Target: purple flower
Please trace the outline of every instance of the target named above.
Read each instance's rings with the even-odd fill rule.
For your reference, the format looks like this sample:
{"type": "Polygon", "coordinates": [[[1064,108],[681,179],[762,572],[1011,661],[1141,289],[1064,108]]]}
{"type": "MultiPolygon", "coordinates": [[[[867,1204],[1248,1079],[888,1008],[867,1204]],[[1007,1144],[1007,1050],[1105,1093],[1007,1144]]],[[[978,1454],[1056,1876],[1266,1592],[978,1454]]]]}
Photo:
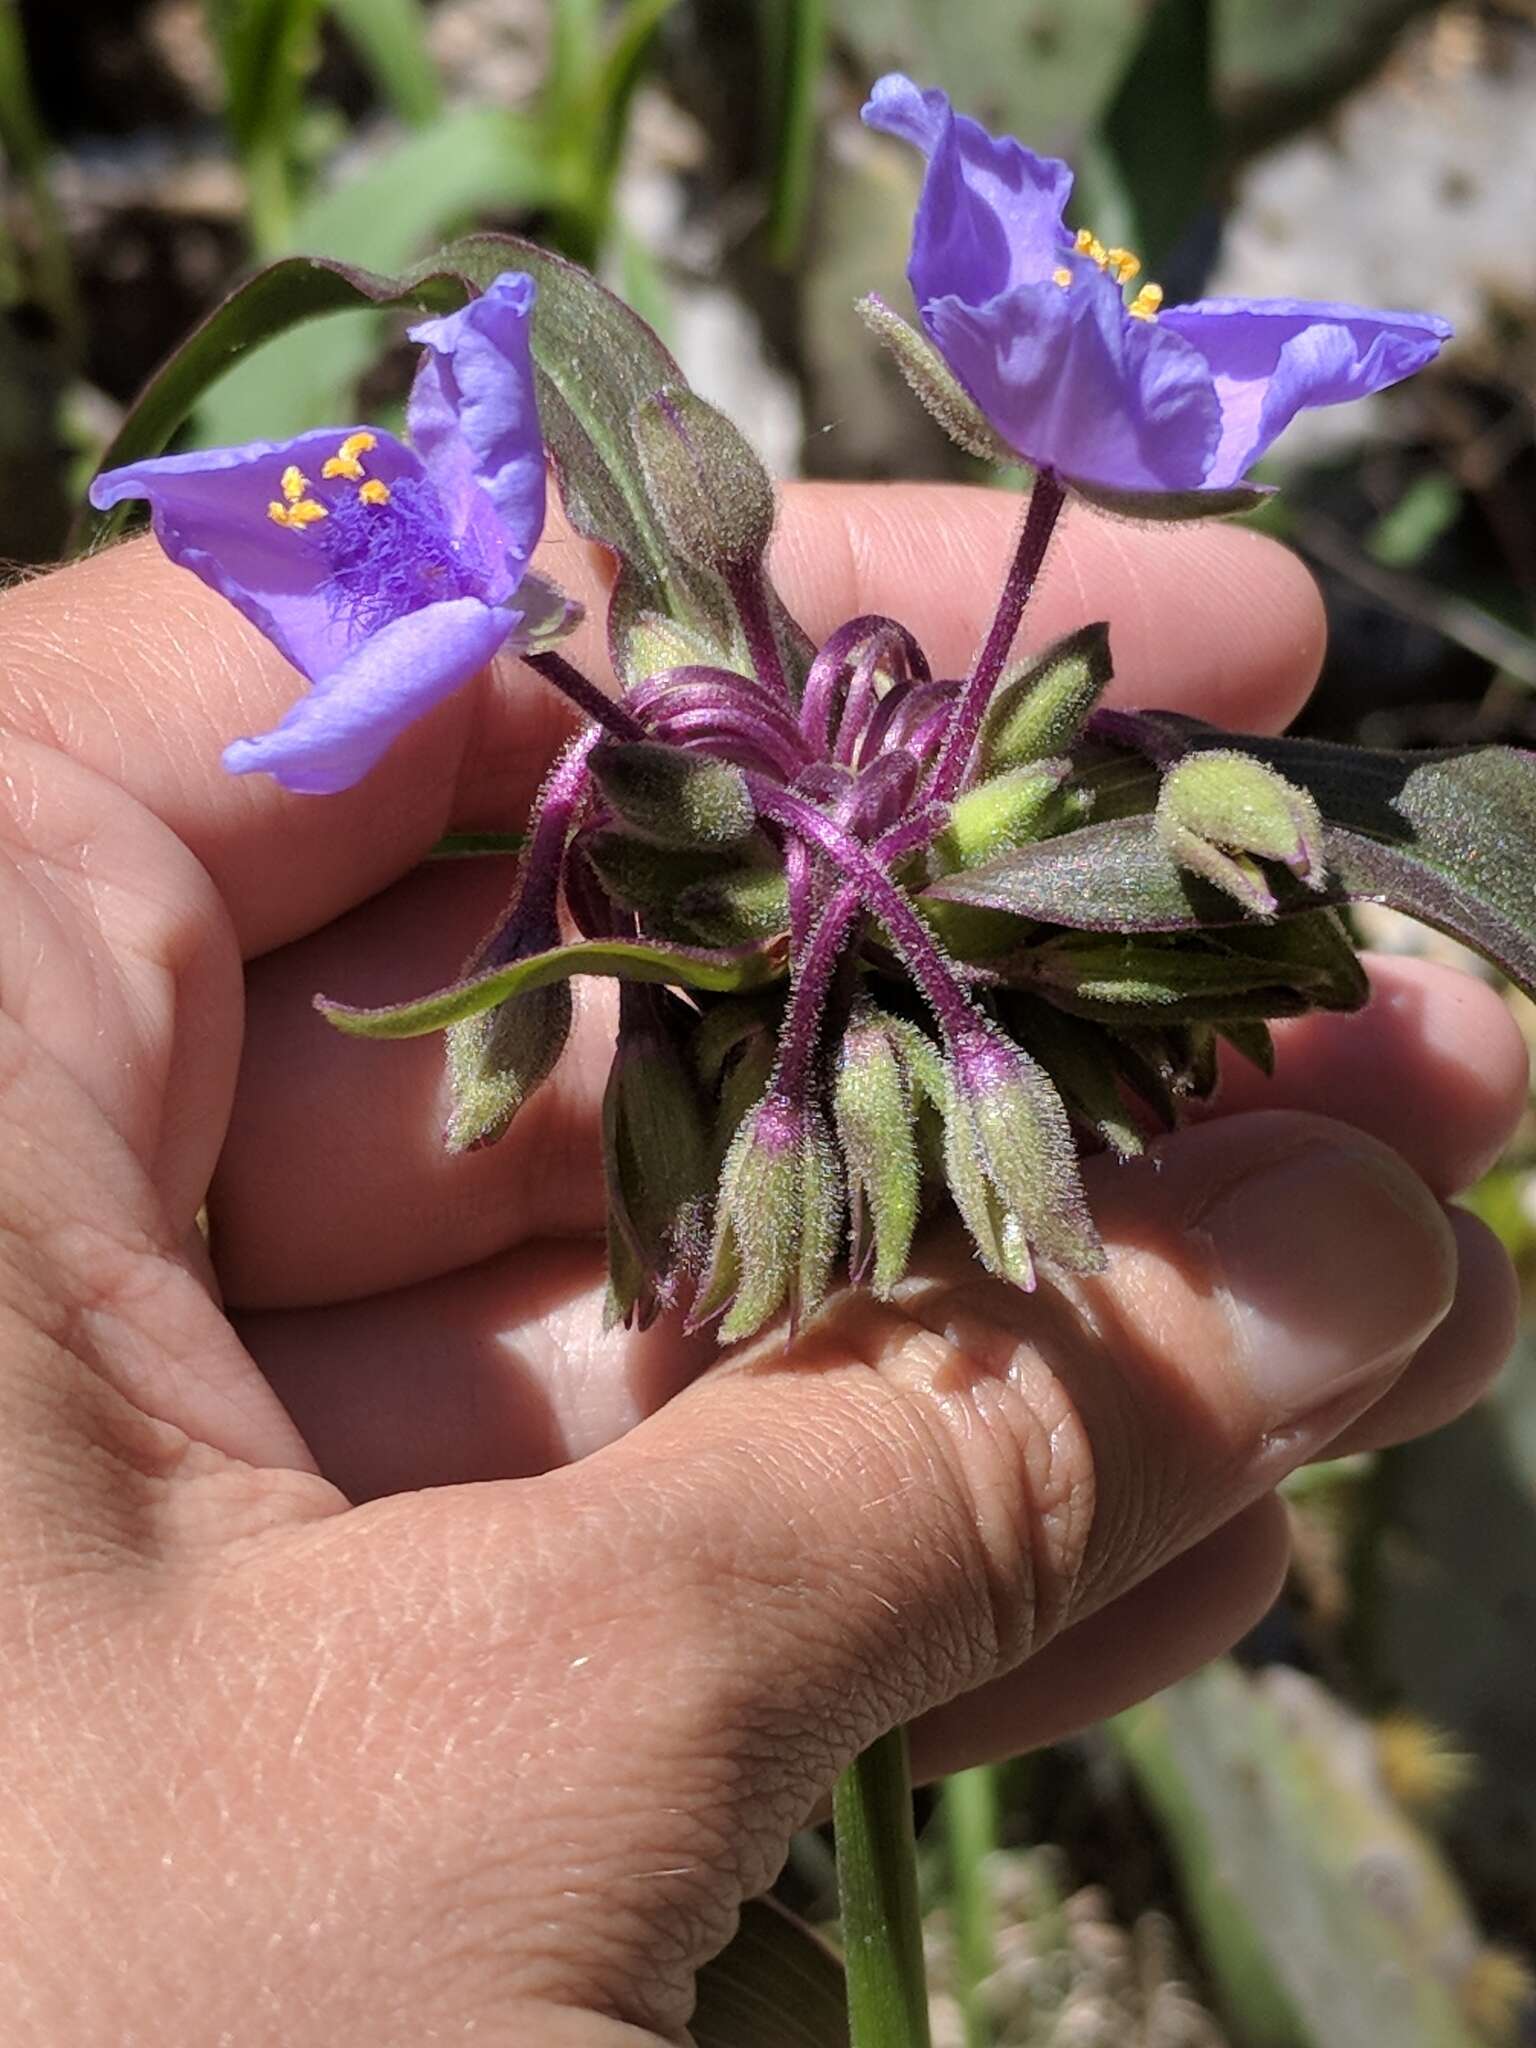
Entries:
{"type": "Polygon", "coordinates": [[[507,643],[522,652],[574,624],[577,609],[527,567],[543,528],[545,473],[528,340],[535,284],[523,273],[505,273],[461,310],[409,330],[426,348],[407,407],[411,448],[386,432],[341,428],[130,464],[97,478],[89,495],[99,510],[136,496],[149,499],[155,533],[167,555],[229,598],[313,686],[271,732],[231,743],[223,758],[232,773],[267,772],[293,792],[327,793],[351,787],[369,771],[404,729],[467,682],[507,643]]]}
{"type": "Polygon", "coordinates": [[[924,327],[953,372],[999,434],[1029,462],[1095,489],[1144,493],[1216,492],[1234,488],[1299,410],[1367,395],[1412,374],[1432,359],[1452,330],[1435,315],[1283,300],[1216,299],[1163,309],[1160,287],[1144,283],[1128,302],[1123,291],[1141,268],[1131,251],[1103,247],[1086,229],[1073,236],[1061,219],[1073,182],[1069,168],[954,113],[946,96],[894,73],[877,81],[862,116],[867,124],[915,144],[929,160],[915,221],[908,274],[924,327]]]}

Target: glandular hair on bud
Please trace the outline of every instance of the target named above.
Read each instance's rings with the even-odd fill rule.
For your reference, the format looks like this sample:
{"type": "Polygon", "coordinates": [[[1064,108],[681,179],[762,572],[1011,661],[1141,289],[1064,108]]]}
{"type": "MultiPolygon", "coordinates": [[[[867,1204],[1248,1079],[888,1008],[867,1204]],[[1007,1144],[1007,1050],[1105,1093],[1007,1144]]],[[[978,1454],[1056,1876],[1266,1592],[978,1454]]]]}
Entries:
{"type": "Polygon", "coordinates": [[[682,385],[664,387],[637,406],[630,424],[651,504],[670,544],[684,558],[729,578],[758,566],[771,535],[776,509],[771,479],[752,448],[729,418],[682,385]]]}
{"type": "Polygon", "coordinates": [[[1112,676],[1108,625],[1102,621],[1083,626],[1003,678],[988,708],[977,749],[981,775],[988,776],[1068,753],[1112,676]]]}
{"type": "Polygon", "coordinates": [[[835,1127],[847,1175],[851,1209],[852,1269],[859,1259],[866,1220],[873,1240],[872,1291],[887,1299],[906,1269],[920,1205],[920,1172],[914,1133],[914,1106],[897,1034],[880,1013],[868,1008],[855,1016],[844,1033],[838,1050],[833,1093],[835,1127]]]}
{"type": "Polygon", "coordinates": [[[659,742],[602,742],[588,755],[590,772],[608,804],[629,827],[661,845],[682,848],[705,848],[732,845],[749,835],[756,820],[742,771],[727,762],[659,742]]]}
{"type": "Polygon", "coordinates": [[[909,388],[952,441],[975,458],[1002,466],[1023,467],[1025,459],[1001,439],[979,407],[975,404],[931,342],[899,316],[877,295],[871,294],[856,302],[856,309],[873,334],[890,353],[909,388]]]}
{"type": "Polygon", "coordinates": [[[1060,809],[1055,795],[1072,768],[1068,760],[1034,762],[1005,770],[965,791],[952,805],[947,825],[934,844],[933,858],[940,873],[969,869],[1028,842],[1047,835],[1060,809]]]}

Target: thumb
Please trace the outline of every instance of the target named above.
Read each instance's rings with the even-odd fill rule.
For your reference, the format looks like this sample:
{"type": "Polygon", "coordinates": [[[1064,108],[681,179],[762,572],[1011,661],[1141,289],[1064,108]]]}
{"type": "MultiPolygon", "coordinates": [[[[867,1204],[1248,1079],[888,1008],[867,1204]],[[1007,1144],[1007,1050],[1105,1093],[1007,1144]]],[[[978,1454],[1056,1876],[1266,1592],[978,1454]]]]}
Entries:
{"type": "MultiPolygon", "coordinates": [[[[547,1912],[563,1926],[571,1994],[666,2033],[686,2018],[677,1979],[652,1967],[657,1951],[697,1964],[727,1939],[736,1902],[772,1880],[791,1835],[854,1755],[879,1734],[1007,1672],[1059,1630],[1104,1605],[1258,1499],[1382,1393],[1451,1305],[1457,1265],[1445,1214],[1405,1164],[1370,1138],[1313,1116],[1270,1112],[1186,1130],[1131,1166],[1095,1163],[1091,1196],[1111,1260],[1102,1277],[1054,1281],[1029,1298],[985,1276],[961,1243],[943,1244],[888,1306],[849,1296],[786,1347],[782,1333],[733,1358],[615,1446],[544,1480],[543,1527],[557,1530],[538,1565],[519,1560],[517,1600],[527,1603],[530,1572],[564,1582],[556,1630],[517,1665],[525,1688],[535,1664],[550,1673],[549,1722],[604,1743],[600,1803],[570,1793],[560,1853],[544,1860],[524,1924],[547,1912]]],[[[451,1521],[470,1514],[480,1489],[460,1489],[451,1521]]]]}

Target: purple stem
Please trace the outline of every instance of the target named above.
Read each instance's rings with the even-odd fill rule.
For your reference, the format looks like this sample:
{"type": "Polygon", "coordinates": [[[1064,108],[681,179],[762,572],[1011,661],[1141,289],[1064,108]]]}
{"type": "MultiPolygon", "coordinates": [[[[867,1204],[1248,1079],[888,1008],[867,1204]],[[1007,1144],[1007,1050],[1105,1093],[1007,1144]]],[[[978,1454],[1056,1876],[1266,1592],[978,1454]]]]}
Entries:
{"type": "MultiPolygon", "coordinates": [[[[794,984],[781,1036],[781,1047],[776,1082],[779,1091],[797,1100],[804,1088],[819,1039],[823,1007],[852,925],[861,908],[861,884],[847,882],[829,899],[798,961],[794,984]]],[[[943,813],[926,809],[890,828],[869,848],[873,859],[892,863],[930,841],[943,826],[943,813]]]]}
{"type": "Polygon", "coordinates": [[[571,663],[556,652],[524,653],[521,658],[589,718],[619,739],[626,741],[642,740],[647,737],[645,729],[629,710],[606,695],[571,663]]]}
{"type": "Polygon", "coordinates": [[[727,585],[745,637],[750,664],[757,679],[780,703],[789,704],[791,700],[777,639],[771,619],[765,579],[757,565],[747,565],[727,574],[727,585]]]}
{"type": "Polygon", "coordinates": [[[651,728],[654,737],[680,745],[699,745],[701,749],[732,760],[747,755],[786,781],[792,779],[803,764],[798,751],[791,752],[780,732],[767,720],[759,716],[700,706],[657,718],[651,728]]]}
{"type": "Polygon", "coordinates": [[[962,784],[987,707],[1015,639],[1022,614],[1036,582],[1065,499],[1064,488],[1052,472],[1042,469],[1037,473],[1015,551],[990,628],[972,674],[955,706],[929,793],[942,801],[950,801],[962,784]]]}
{"type": "Polygon", "coordinates": [[[976,1019],[964,990],[910,902],[869,851],[811,803],[755,774],[747,773],[748,786],[758,812],[817,847],[844,874],[859,900],[879,919],[948,1036],[967,1036],[976,1019]]]}
{"type": "Polygon", "coordinates": [[[486,936],[465,970],[466,975],[486,971],[556,943],[558,936],[558,891],[569,837],[588,788],[588,757],[601,735],[594,727],[574,739],[555,763],[538,800],[536,818],[523,859],[516,893],[504,919],[486,936]]]}

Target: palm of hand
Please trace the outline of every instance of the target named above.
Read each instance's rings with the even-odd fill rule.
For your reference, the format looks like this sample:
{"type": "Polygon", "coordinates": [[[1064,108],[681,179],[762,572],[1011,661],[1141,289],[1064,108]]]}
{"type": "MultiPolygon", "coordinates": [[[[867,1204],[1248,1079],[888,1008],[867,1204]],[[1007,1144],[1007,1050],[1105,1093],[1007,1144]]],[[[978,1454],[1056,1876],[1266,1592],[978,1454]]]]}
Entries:
{"type": "MultiPolygon", "coordinates": [[[[301,2010],[316,2039],[445,2039],[466,2019],[599,2041],[607,2015],[675,2033],[692,1976],[852,1752],[898,1719],[919,1716],[918,1760],[932,1770],[1020,1746],[1150,1688],[1222,1644],[1267,1597],[1284,1546],[1273,1481],[1330,1441],[1383,1442],[1453,1413],[1499,1360],[1510,1310],[1507,1276],[1473,1225],[1450,1232],[1427,1192],[1373,1145],[1291,1112],[1331,1109],[1403,1150],[1438,1195],[1465,1184],[1502,1139],[1524,1080],[1519,1046],[1493,997],[1431,969],[1390,967],[1371,1012],[1293,1026],[1273,1091],[1237,1076],[1223,1109],[1276,1108],[1174,1140],[1161,1168],[1099,1174],[1094,1199],[1116,1262],[1108,1278],[1023,1301],[940,1242],[895,1309],[846,1299],[787,1350],[771,1339],[684,1392],[710,1354],[669,1331],[601,1338],[596,1140],[603,1005],[589,1001],[584,1042],[499,1149],[456,1161],[440,1154],[437,1047],[345,1044],[308,1009],[316,987],[366,1002],[434,985],[466,955],[506,876],[415,862],[449,823],[502,826],[539,779],[557,716],[526,676],[446,707],[357,792],[311,804],[220,779],[216,741],[268,714],[291,688],[284,668],[180,574],[133,547],[8,599],[15,676],[7,757],[13,883],[1,948],[9,1150],[4,1170],[14,1364],[3,1378],[6,1542],[25,1594],[0,1624],[27,1678],[13,1776],[34,1826],[0,1870],[27,1898],[33,1936],[15,2002],[41,2041],[67,2012],[77,2040],[121,2041],[184,2009],[244,2042],[301,2010]],[[142,1958],[131,1978],[43,1963],[88,1914],[96,1955],[142,1958]],[[210,1181],[214,1256],[236,1327],[216,1309],[196,1214],[210,1181]],[[1225,1201],[1270,1166],[1266,1235],[1225,1201]],[[63,1881],[40,1885],[65,1813],[78,1841],[63,1881]]],[[[1298,571],[1244,535],[1093,530],[1078,536],[1068,613],[1112,612],[1123,671],[1138,694],[1239,724],[1282,724],[1309,682],[1317,624],[1298,571]]],[[[901,611],[919,577],[936,594],[914,626],[957,663],[974,637],[972,557],[1003,552],[1008,509],[985,497],[897,493],[803,498],[784,545],[786,593],[812,616],[901,611]]]]}

